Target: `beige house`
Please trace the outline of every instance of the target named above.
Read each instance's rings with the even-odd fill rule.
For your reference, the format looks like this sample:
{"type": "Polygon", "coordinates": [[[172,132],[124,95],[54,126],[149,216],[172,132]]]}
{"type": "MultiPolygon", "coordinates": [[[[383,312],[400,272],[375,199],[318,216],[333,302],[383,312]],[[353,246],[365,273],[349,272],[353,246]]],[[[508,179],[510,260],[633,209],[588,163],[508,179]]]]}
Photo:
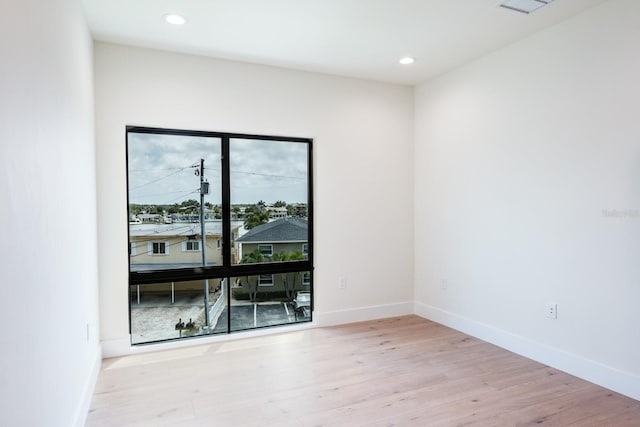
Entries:
{"type": "MultiPolygon", "coordinates": [[[[200,224],[194,223],[177,223],[169,224],[129,224],[129,247],[130,267],[131,271],[140,271],[156,269],[167,269],[197,267],[202,265],[202,242],[200,228],[200,224]]],[[[133,301],[139,302],[142,295],[149,293],[171,293],[171,301],[175,292],[203,292],[204,280],[182,282],[141,285],[131,288],[131,296],[133,301]]],[[[222,265],[222,246],[221,225],[220,221],[206,222],[206,257],[208,266],[222,265]]],[[[220,283],[220,279],[209,279],[210,291],[214,292],[220,283]]]]}
{"type": "MultiPolygon", "coordinates": [[[[174,223],[172,224],[130,224],[129,231],[130,259],[131,271],[137,271],[155,269],[164,269],[194,267],[202,265],[202,238],[199,224],[191,223],[174,223]]],[[[222,264],[222,245],[221,222],[209,222],[205,224],[206,234],[206,262],[209,266],[222,264]]]]}

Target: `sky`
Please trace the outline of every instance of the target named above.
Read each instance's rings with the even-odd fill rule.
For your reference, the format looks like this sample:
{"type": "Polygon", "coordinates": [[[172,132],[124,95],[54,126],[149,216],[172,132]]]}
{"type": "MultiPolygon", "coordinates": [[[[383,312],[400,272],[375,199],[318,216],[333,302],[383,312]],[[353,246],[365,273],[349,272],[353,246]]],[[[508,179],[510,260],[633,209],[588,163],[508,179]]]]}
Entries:
{"type": "MultiPolygon", "coordinates": [[[[210,184],[210,193],[205,196],[205,202],[221,205],[221,140],[217,138],[173,135],[142,134],[130,132],[128,140],[128,158],[129,202],[140,204],[174,204],[190,199],[199,200],[200,177],[196,174],[200,166],[200,159],[204,159],[204,177],[210,184]]],[[[269,204],[279,200],[289,203],[307,203],[307,144],[303,143],[259,140],[230,139],[231,204],[249,204],[262,200],[269,204]]]]}

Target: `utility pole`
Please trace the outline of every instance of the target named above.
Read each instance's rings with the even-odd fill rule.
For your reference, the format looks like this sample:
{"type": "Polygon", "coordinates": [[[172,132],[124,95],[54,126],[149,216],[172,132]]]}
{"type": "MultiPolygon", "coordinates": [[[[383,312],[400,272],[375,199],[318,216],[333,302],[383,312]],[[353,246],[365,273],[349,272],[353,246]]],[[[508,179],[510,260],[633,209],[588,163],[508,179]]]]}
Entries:
{"type": "MultiPolygon", "coordinates": [[[[204,181],[204,159],[200,159],[200,169],[199,173],[200,177],[200,221],[202,241],[201,240],[202,247],[201,251],[202,255],[202,266],[206,267],[207,262],[206,257],[206,234],[204,208],[204,198],[205,194],[208,194],[209,187],[209,183],[204,181]]],[[[209,300],[209,280],[205,278],[204,301],[205,327],[207,333],[210,327],[209,300]]]]}

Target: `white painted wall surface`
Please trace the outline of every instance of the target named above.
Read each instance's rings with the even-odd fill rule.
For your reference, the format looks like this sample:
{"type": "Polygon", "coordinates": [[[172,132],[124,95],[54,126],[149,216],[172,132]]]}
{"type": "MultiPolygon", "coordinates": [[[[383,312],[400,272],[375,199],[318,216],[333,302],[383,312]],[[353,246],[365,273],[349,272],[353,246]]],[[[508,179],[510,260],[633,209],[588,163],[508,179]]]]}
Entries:
{"type": "Polygon", "coordinates": [[[415,205],[415,295],[418,312],[640,399],[640,109],[640,3],[634,0],[614,0],[416,88],[415,205]],[[557,321],[545,318],[545,303],[557,302],[557,321]],[[442,289],[442,280],[447,280],[447,290],[442,289]]]}
{"type": "Polygon", "coordinates": [[[324,323],[412,311],[413,289],[413,173],[412,166],[413,138],[413,88],[158,51],[101,43],[95,43],[96,127],[98,166],[98,210],[99,214],[101,334],[108,356],[128,351],[127,237],[125,139],[125,125],[134,125],[306,137],[314,138],[315,234],[315,318],[324,323]],[[337,285],[339,276],[347,277],[347,288],[341,291],[337,285]]]}
{"type": "Polygon", "coordinates": [[[0,40],[0,196],[3,205],[0,211],[0,284],[2,291],[0,306],[0,324],[3,330],[0,348],[0,425],[5,426],[83,426],[100,363],[98,312],[96,198],[93,95],[92,44],[79,1],[53,0],[8,0],[4,2],[0,22],[4,36],[0,40]]]}

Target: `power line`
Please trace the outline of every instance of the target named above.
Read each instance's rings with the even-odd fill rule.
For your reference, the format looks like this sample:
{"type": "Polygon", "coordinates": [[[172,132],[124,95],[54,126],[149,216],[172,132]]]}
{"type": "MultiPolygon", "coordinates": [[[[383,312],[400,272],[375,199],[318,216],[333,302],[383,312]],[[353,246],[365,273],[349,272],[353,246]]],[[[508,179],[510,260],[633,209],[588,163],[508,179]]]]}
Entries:
{"type": "MultiPolygon", "coordinates": [[[[179,193],[184,194],[186,193],[183,193],[187,190],[182,189],[184,190],[179,190],[167,192],[150,194],[136,195],[137,198],[141,198],[158,196],[174,194],[179,193]]],[[[190,194],[191,193],[187,193],[185,194],[190,194]]]]}
{"type": "MultiPolygon", "coordinates": [[[[167,227],[166,229],[162,230],[162,232],[176,231],[182,229],[187,228],[191,230],[192,228],[193,230],[193,225],[189,224],[190,225],[184,225],[178,226],[171,228],[167,227]]],[[[146,234],[142,236],[150,236],[146,234]]],[[[141,225],[139,224],[132,224],[135,225],[141,225]]],[[[158,234],[161,232],[157,232],[158,234]]]]}
{"type": "Polygon", "coordinates": [[[192,167],[193,166],[189,166],[187,167],[181,168],[169,174],[151,181],[145,183],[137,186],[131,189],[130,190],[130,191],[135,190],[140,188],[165,179],[172,176],[177,174],[184,170],[192,167]]]}
{"type": "Polygon", "coordinates": [[[184,166],[186,167],[167,168],[163,168],[143,169],[128,169],[129,173],[137,173],[150,172],[165,171],[182,170],[193,166],[184,166]]]}
{"type": "Polygon", "coordinates": [[[241,171],[237,171],[231,170],[230,172],[233,174],[238,174],[253,175],[257,176],[274,177],[278,178],[295,179],[299,180],[306,179],[306,175],[305,177],[300,177],[281,175],[272,174],[268,174],[253,172],[241,171]]]}

